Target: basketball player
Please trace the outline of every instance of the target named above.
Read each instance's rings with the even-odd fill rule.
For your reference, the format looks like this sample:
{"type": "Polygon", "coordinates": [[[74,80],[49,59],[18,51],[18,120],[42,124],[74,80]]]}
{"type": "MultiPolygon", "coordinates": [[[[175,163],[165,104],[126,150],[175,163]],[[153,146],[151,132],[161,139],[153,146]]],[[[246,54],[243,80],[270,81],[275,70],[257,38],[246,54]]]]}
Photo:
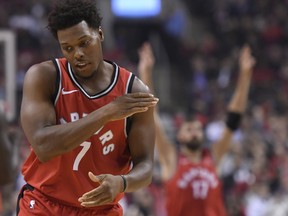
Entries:
{"type": "MultiPolygon", "coordinates": [[[[221,139],[212,145],[211,153],[203,148],[203,126],[201,122],[196,120],[186,120],[181,126],[177,134],[177,139],[180,144],[180,151],[178,152],[174,145],[166,134],[163,126],[160,121],[159,115],[155,110],[156,132],[156,145],[158,152],[159,161],[161,166],[161,177],[165,184],[165,193],[167,216],[189,216],[193,215],[202,216],[227,216],[222,198],[221,183],[218,178],[216,170],[221,159],[229,147],[233,133],[239,126],[243,112],[245,111],[253,67],[255,63],[255,61],[251,54],[250,48],[246,46],[241,50],[239,62],[240,71],[235,92],[228,106],[226,126],[222,135],[221,139]]],[[[140,59],[139,68],[140,78],[153,90],[153,85],[152,74],[154,62],[154,57],[149,43],[144,45],[139,52],[140,59]]]]}
{"type": "Polygon", "coordinates": [[[101,18],[97,9],[95,0],[61,0],[55,5],[48,18],[48,27],[59,43],[64,57],[40,63],[31,67],[26,74],[23,89],[23,98],[21,108],[21,121],[23,129],[31,146],[31,152],[23,166],[22,170],[26,183],[19,195],[17,211],[20,216],[35,215],[106,215],[111,216],[122,215],[122,208],[118,202],[122,197],[124,192],[131,192],[148,185],[152,177],[153,158],[155,133],[153,110],[158,101],[144,84],[130,72],[114,63],[103,59],[101,43],[104,39],[104,33],[101,27],[101,18]]]}

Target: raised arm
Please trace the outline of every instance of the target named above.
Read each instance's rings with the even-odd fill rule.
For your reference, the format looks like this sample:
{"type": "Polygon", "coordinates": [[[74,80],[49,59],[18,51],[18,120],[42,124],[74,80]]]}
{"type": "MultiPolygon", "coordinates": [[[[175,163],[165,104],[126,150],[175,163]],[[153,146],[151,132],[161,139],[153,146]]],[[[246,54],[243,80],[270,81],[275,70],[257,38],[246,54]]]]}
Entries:
{"type": "MultiPolygon", "coordinates": [[[[161,121],[157,107],[156,106],[154,113],[155,124],[156,134],[156,144],[157,154],[161,167],[161,176],[163,180],[169,179],[173,174],[176,168],[177,160],[177,150],[175,146],[171,141],[166,133],[165,129],[161,121]]],[[[139,50],[139,60],[138,69],[139,75],[142,81],[147,85],[148,85],[152,92],[154,92],[153,77],[152,77],[154,66],[155,61],[151,46],[149,43],[145,43],[139,50]]]]}
{"type": "Polygon", "coordinates": [[[92,136],[98,129],[108,122],[127,117],[139,112],[143,112],[147,111],[149,107],[153,106],[157,103],[158,99],[154,98],[151,94],[145,93],[141,93],[127,94],[117,98],[114,101],[91,113],[77,121],[71,122],[64,125],[56,125],[56,115],[52,99],[55,89],[56,70],[52,62],[45,62],[31,67],[26,74],[24,82],[22,103],[21,108],[21,121],[23,129],[27,138],[31,144],[35,153],[40,161],[44,162],[69,151],[77,147],[88,138],[92,136]]]}
{"type": "Polygon", "coordinates": [[[241,121],[241,117],[245,110],[247,105],[248,95],[251,81],[252,71],[255,64],[255,60],[251,54],[251,50],[249,46],[245,45],[241,50],[239,57],[239,73],[237,82],[235,90],[231,99],[228,105],[227,111],[227,115],[226,126],[223,133],[221,138],[215,143],[212,146],[213,155],[215,159],[216,165],[218,165],[222,158],[229,148],[229,144],[231,143],[233,132],[238,128],[241,121]]]}

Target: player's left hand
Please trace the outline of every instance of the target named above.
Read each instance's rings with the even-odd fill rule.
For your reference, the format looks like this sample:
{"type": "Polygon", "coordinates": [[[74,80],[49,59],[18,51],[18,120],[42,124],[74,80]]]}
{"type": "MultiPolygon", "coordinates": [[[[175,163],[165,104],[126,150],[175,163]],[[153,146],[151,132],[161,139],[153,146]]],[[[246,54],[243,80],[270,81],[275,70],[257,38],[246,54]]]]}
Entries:
{"type": "Polygon", "coordinates": [[[78,200],[81,204],[82,206],[87,207],[91,207],[108,204],[111,204],[114,200],[117,194],[123,191],[123,180],[121,176],[117,175],[116,176],[109,174],[102,174],[97,176],[95,175],[91,172],[88,173],[90,179],[95,182],[99,183],[98,187],[82,195],[78,200]]]}

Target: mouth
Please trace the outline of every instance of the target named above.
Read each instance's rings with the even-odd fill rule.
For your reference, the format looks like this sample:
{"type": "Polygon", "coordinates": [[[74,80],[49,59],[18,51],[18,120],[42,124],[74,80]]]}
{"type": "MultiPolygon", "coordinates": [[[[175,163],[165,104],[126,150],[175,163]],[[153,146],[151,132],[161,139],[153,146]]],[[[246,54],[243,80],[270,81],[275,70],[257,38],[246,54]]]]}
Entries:
{"type": "Polygon", "coordinates": [[[75,62],[75,67],[79,70],[86,68],[89,64],[88,62],[77,62],[76,64],[75,62]]]}

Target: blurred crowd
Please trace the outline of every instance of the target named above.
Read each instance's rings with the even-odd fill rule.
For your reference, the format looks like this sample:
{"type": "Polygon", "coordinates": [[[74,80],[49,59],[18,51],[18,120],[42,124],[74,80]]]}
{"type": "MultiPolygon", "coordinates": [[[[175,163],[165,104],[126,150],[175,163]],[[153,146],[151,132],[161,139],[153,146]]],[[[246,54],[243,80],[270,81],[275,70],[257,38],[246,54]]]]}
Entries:
{"type": "MultiPolygon", "coordinates": [[[[207,147],[218,138],[222,128],[227,102],[235,85],[237,71],[237,53],[244,43],[250,44],[257,62],[253,75],[253,79],[249,99],[249,105],[240,129],[235,136],[229,152],[222,162],[220,173],[223,182],[225,203],[230,216],[283,216],[288,215],[288,157],[287,121],[288,91],[288,0],[282,0],[194,0],[183,0],[179,1],[165,0],[168,7],[156,23],[143,22],[135,31],[135,26],[130,28],[128,20],[124,26],[120,19],[110,23],[104,22],[104,29],[111,34],[104,43],[104,52],[106,57],[137,73],[137,50],[144,41],[150,39],[156,55],[156,68],[159,72],[156,77],[155,88],[159,95],[169,99],[160,105],[160,112],[169,134],[175,134],[186,112],[196,114],[205,126],[207,147]],[[160,80],[171,81],[164,84],[160,80]],[[162,90],[168,87],[169,91],[162,90]]],[[[23,79],[26,71],[31,65],[60,55],[59,47],[46,28],[47,12],[51,6],[51,2],[43,0],[1,0],[0,5],[0,29],[15,31],[17,38],[17,80],[18,112],[21,99],[23,79]]],[[[159,171],[156,153],[156,164],[153,182],[149,187],[126,196],[122,203],[124,207],[126,216],[165,216],[163,189],[158,177],[159,171]]],[[[23,183],[20,172],[21,165],[29,148],[23,136],[19,146],[21,156],[19,162],[19,178],[3,189],[5,216],[12,215],[19,189],[23,183]]],[[[21,131],[17,119],[10,125],[14,131],[16,126],[21,131]]],[[[108,8],[106,0],[99,0],[101,8],[108,8]]],[[[3,85],[4,68],[0,68],[1,85],[3,85]]],[[[0,58],[2,66],[4,60],[0,58]]]]}

